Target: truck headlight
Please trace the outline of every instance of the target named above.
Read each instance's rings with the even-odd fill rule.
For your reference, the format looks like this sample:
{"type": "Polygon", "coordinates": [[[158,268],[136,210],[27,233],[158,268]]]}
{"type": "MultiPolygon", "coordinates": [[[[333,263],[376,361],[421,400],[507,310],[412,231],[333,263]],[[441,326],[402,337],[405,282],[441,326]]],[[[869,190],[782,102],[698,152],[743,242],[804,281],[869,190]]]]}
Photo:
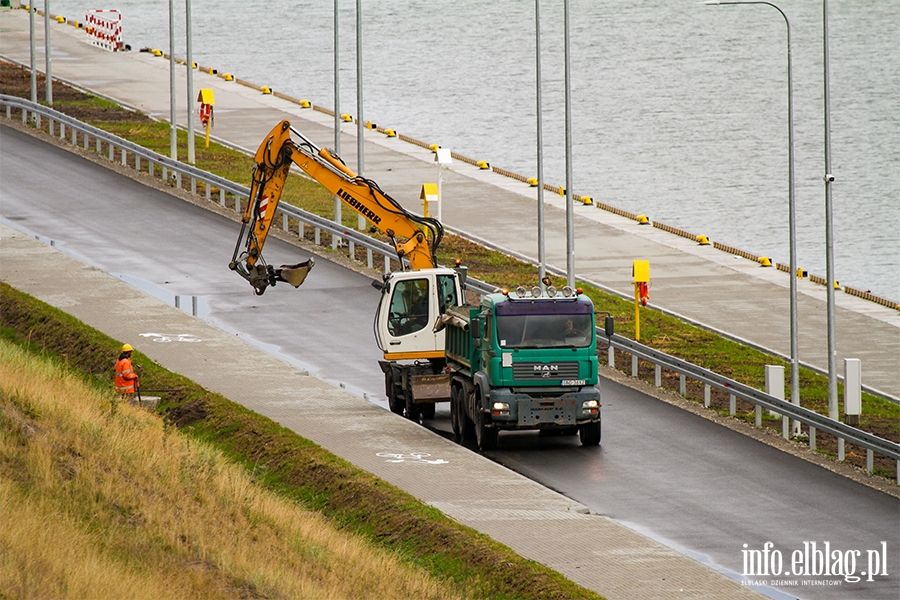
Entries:
{"type": "Polygon", "coordinates": [[[583,403],[583,409],[586,410],[599,407],[599,404],[597,400],[589,400],[584,402],[583,403]]]}
{"type": "Polygon", "coordinates": [[[509,404],[504,402],[494,402],[492,405],[492,415],[498,417],[509,417],[510,413],[509,408],[509,404]]]}

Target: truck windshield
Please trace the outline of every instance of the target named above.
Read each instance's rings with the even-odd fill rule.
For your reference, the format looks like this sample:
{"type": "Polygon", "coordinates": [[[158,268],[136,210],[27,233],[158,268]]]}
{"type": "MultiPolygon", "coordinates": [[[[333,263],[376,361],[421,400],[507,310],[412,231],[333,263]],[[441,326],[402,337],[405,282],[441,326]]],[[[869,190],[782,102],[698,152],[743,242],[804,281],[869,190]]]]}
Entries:
{"type": "Polygon", "coordinates": [[[497,339],[500,347],[507,348],[570,347],[589,347],[593,341],[593,306],[585,302],[574,302],[558,303],[554,302],[514,303],[507,302],[497,305],[497,339]]]}

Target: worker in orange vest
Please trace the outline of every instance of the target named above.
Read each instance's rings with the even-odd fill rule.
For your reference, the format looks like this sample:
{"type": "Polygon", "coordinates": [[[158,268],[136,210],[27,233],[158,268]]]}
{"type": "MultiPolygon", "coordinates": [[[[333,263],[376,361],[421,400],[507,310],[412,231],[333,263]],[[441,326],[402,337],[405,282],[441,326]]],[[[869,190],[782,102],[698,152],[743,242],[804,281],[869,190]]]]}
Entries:
{"type": "Polygon", "coordinates": [[[128,399],[132,405],[136,404],[135,395],[136,388],[139,384],[138,380],[138,376],[135,372],[130,358],[133,350],[132,346],[127,343],[123,345],[121,353],[116,364],[115,373],[115,384],[116,390],[123,398],[128,399]]]}

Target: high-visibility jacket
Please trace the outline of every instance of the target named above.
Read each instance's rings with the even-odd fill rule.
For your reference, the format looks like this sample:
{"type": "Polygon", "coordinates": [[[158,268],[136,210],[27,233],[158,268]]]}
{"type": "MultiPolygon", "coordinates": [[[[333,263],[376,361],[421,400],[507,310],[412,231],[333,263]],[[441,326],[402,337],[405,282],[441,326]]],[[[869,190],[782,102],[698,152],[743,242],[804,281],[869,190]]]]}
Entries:
{"type": "Polygon", "coordinates": [[[133,394],[135,391],[135,384],[138,378],[134,372],[131,360],[125,356],[121,356],[116,364],[115,385],[116,391],[122,394],[133,394]]]}

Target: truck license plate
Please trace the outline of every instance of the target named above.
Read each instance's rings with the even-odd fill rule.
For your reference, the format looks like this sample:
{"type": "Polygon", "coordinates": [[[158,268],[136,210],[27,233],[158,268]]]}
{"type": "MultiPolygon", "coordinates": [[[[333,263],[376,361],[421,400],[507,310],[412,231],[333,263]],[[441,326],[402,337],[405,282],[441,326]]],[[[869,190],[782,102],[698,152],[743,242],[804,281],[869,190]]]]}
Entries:
{"type": "Polygon", "coordinates": [[[568,379],[564,380],[561,380],[561,386],[584,386],[586,382],[585,380],[575,379],[568,379]]]}

